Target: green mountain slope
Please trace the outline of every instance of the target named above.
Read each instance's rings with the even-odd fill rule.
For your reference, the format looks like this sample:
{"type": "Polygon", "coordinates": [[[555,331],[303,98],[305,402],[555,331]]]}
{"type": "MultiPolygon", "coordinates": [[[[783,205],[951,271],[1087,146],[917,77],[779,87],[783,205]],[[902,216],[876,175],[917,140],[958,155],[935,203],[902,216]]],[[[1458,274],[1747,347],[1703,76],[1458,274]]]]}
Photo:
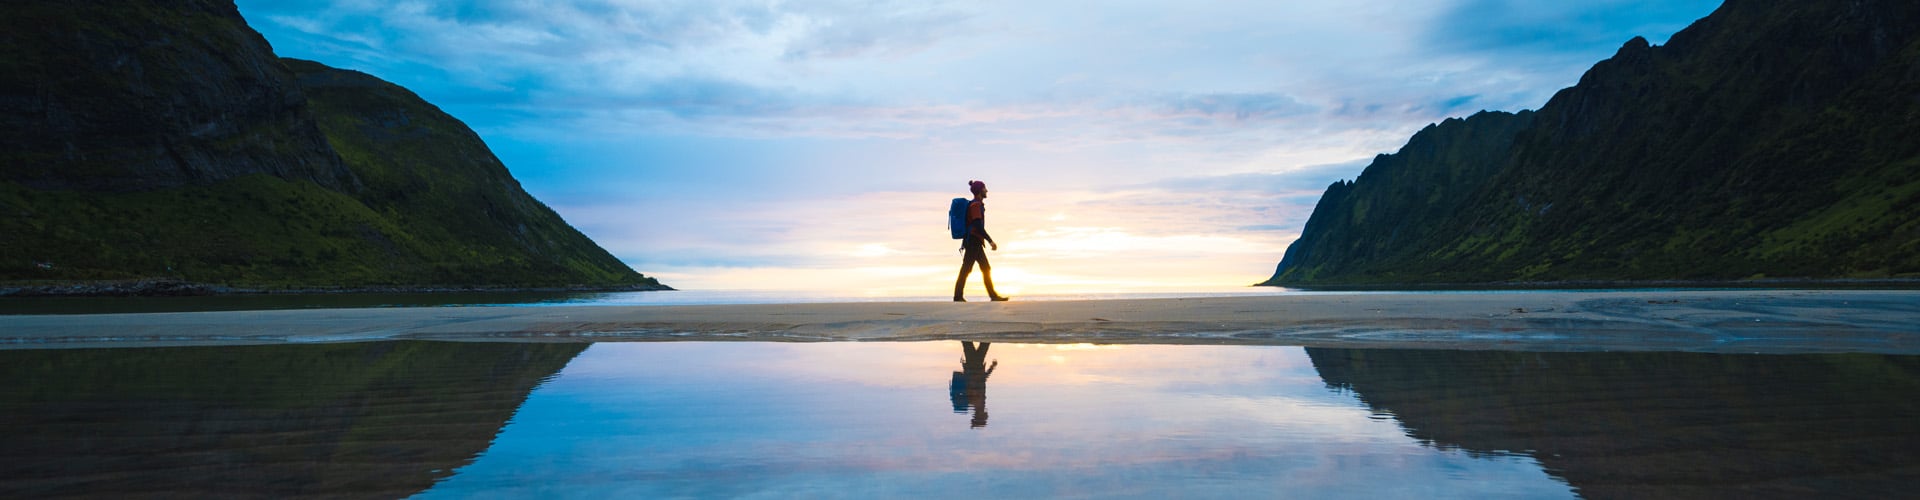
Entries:
{"type": "Polygon", "coordinates": [[[1920,54],[1920,3],[1884,0],[1787,2],[1732,0],[1657,48],[1638,37],[1553,97],[1507,145],[1466,145],[1496,159],[1490,168],[1437,167],[1490,173],[1446,186],[1436,196],[1461,198],[1437,205],[1454,207],[1420,220],[1381,220],[1349,227],[1343,236],[1324,231],[1361,206],[1403,203],[1407,195],[1435,196],[1428,186],[1408,186],[1386,176],[1376,188],[1365,172],[1348,191],[1372,193],[1367,197],[1330,191],[1267,285],[1496,282],[1582,280],[1725,280],[1757,277],[1872,278],[1920,276],[1920,140],[1920,54]],[[1382,238],[1415,223],[1425,238],[1382,238]]]}
{"type": "Polygon", "coordinates": [[[315,62],[287,59],[285,63],[296,74],[323,133],[364,185],[356,199],[405,232],[388,241],[396,248],[411,247],[412,266],[423,279],[446,279],[454,282],[559,284],[586,283],[658,284],[640,276],[561,219],[559,215],[524,191],[478,136],[458,120],[401,87],[358,72],[330,68],[315,62]]]}
{"type": "Polygon", "coordinates": [[[1312,279],[1329,270],[1329,261],[1339,260],[1347,269],[1371,267],[1394,258],[1393,252],[1406,242],[1427,241],[1444,235],[1434,234],[1492,172],[1520,129],[1532,123],[1532,111],[1518,113],[1482,112],[1465,119],[1449,119],[1418,132],[1395,154],[1378,156],[1357,180],[1334,183],[1320,199],[1299,240],[1288,248],[1282,266],[1293,265],[1295,275],[1312,279]]]}
{"type": "Polygon", "coordinates": [[[9,70],[1,81],[0,162],[0,280],[18,283],[159,278],[245,287],[478,286],[526,287],[569,286],[661,288],[657,282],[631,270],[524,192],[473,131],[408,91],[372,77],[303,61],[283,61],[246,25],[230,1],[173,0],[160,2],[107,1],[78,3],[31,1],[11,7],[1,50],[9,70]]]}

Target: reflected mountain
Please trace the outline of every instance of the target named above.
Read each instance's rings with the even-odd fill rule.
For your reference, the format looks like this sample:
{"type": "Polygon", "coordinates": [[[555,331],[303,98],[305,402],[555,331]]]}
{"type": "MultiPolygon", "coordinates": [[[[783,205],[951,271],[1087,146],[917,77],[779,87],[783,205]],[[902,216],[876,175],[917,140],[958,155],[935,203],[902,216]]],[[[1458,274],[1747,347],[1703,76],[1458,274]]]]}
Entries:
{"type": "Polygon", "coordinates": [[[119,496],[319,496],[398,497],[420,492],[483,452],[530,392],[586,348],[587,344],[455,343],[411,341],[281,346],[0,351],[0,488],[0,497],[119,496]]]}
{"type": "Polygon", "coordinates": [[[1305,349],[1314,366],[1328,386],[1353,393],[1375,412],[1393,415],[1413,438],[1438,448],[1455,448],[1478,454],[1528,454],[1587,497],[1733,497],[1806,495],[1891,498],[1907,495],[1920,480],[1920,357],[1872,355],[1726,355],[1683,353],[1539,353],[1472,351],[1305,349]]]}

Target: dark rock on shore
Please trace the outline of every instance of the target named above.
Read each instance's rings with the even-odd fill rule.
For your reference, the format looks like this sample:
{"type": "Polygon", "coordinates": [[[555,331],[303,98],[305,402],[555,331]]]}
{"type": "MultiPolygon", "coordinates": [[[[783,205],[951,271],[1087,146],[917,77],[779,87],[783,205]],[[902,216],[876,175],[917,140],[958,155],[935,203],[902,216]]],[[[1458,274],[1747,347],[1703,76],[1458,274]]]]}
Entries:
{"type": "Polygon", "coordinates": [[[9,287],[0,287],[0,297],[79,297],[83,296],[102,297],[131,296],[156,297],[171,296],[204,296],[233,292],[229,287],[171,280],[157,279],[70,284],[9,287]]]}

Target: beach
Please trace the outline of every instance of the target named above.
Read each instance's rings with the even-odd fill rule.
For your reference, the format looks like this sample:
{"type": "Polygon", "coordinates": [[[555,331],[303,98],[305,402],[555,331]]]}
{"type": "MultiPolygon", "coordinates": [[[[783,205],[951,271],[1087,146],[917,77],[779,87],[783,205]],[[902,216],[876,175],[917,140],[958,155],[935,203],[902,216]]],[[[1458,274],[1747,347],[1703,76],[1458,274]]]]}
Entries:
{"type": "Polygon", "coordinates": [[[1555,351],[1665,351],[1735,353],[1836,353],[1920,354],[1920,291],[1838,290],[1628,290],[1624,291],[1432,292],[1375,292],[1228,297],[985,303],[899,302],[663,306],[427,307],[115,314],[0,316],[0,349],[226,345],[400,340],[555,342],[657,341],[734,341],[825,342],[968,340],[1038,343],[1282,345],[1316,347],[1555,351]]]}
{"type": "Polygon", "coordinates": [[[1911,489],[1920,459],[1920,292],[1852,290],[1619,290],[1613,291],[1291,292],[1251,296],[951,303],[930,301],[685,305],[511,305],[0,315],[0,370],[11,383],[0,394],[0,497],[238,495],[464,498],[479,496],[547,497],[924,496],[963,490],[1016,497],[1065,491],[1088,497],[1251,496],[1485,498],[1788,496],[1812,491],[1894,498],[1911,489]]]}

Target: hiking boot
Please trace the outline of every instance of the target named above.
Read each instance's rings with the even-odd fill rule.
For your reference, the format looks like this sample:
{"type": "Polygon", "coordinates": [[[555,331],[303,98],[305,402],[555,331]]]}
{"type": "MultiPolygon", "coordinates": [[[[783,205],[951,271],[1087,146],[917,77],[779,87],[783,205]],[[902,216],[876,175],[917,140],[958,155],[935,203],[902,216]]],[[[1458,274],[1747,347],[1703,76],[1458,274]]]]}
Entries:
{"type": "Polygon", "coordinates": [[[955,302],[967,302],[964,298],[960,297],[954,297],[953,300],[955,302]]]}
{"type": "Polygon", "coordinates": [[[991,301],[1000,302],[1007,301],[1011,298],[1008,296],[995,296],[990,298],[991,301]]]}

